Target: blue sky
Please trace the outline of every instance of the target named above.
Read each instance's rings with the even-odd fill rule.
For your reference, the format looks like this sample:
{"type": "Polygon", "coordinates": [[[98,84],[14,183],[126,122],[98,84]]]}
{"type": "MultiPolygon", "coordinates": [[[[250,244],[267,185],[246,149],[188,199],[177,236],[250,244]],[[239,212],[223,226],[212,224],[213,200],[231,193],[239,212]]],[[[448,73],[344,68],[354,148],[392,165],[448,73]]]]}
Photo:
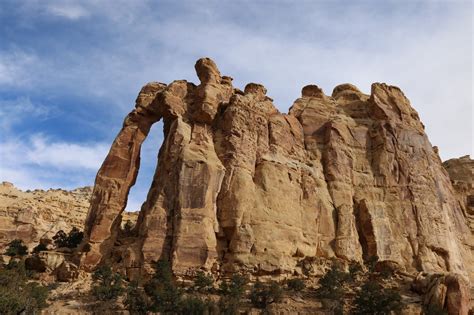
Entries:
{"type": "MultiPolygon", "coordinates": [[[[263,83],[280,110],[286,112],[305,84],[316,83],[329,95],[336,84],[351,82],[368,94],[371,82],[385,82],[401,87],[419,113],[432,143],[438,146],[443,160],[473,152],[472,122],[473,118],[472,23],[473,9],[470,1],[200,1],[50,0],[0,0],[0,181],[9,181],[23,189],[73,188],[92,184],[96,173],[122,123],[123,118],[133,107],[137,93],[147,81],[170,82],[178,78],[198,82],[193,67],[196,59],[205,56],[213,57],[223,74],[233,76],[235,86],[242,88],[249,82],[263,83]]],[[[143,146],[142,167],[138,181],[131,194],[128,209],[138,209],[148,190],[154,170],[157,152],[162,140],[161,125],[156,125],[143,146]]]]}

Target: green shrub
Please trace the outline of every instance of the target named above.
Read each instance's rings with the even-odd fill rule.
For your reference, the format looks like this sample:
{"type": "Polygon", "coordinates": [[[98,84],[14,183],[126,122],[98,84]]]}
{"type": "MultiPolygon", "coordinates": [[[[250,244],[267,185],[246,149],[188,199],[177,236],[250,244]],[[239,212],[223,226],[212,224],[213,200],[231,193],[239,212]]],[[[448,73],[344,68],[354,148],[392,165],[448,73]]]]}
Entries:
{"type": "Polygon", "coordinates": [[[382,278],[386,279],[390,278],[394,276],[396,271],[393,266],[387,263],[388,262],[383,262],[380,264],[378,264],[376,268],[382,278]]]}
{"type": "Polygon", "coordinates": [[[353,304],[355,305],[354,312],[355,315],[385,315],[391,314],[392,311],[397,312],[402,309],[401,297],[399,293],[393,290],[386,289],[381,285],[374,281],[368,280],[361,288],[357,294],[353,304]]]}
{"type": "Polygon", "coordinates": [[[345,292],[344,288],[344,284],[349,280],[349,274],[341,270],[340,266],[334,263],[331,268],[319,281],[319,287],[316,291],[317,295],[322,298],[333,300],[341,300],[345,292]]]}
{"type": "Polygon", "coordinates": [[[248,278],[238,274],[236,274],[232,276],[230,280],[226,280],[222,281],[219,288],[222,295],[227,296],[238,298],[240,299],[243,295],[245,291],[247,283],[248,283],[248,278]]]}
{"type": "Polygon", "coordinates": [[[213,287],[214,283],[214,279],[210,276],[206,275],[203,271],[198,271],[195,277],[193,287],[196,290],[200,292],[209,292],[213,287]]]}
{"type": "Polygon", "coordinates": [[[66,234],[63,230],[59,230],[53,237],[53,241],[56,247],[57,248],[61,248],[65,247],[70,248],[75,248],[82,242],[83,238],[84,235],[82,231],[81,231],[75,227],[73,227],[69,233],[70,234],[66,234]]]}
{"type": "Polygon", "coordinates": [[[361,264],[355,261],[351,261],[349,265],[349,278],[352,282],[356,281],[358,276],[361,274],[363,270],[361,264]]]}
{"type": "Polygon", "coordinates": [[[245,292],[246,286],[248,282],[248,278],[241,275],[236,274],[231,277],[231,279],[222,281],[219,287],[219,291],[222,296],[219,300],[219,309],[221,314],[232,315],[237,314],[240,308],[242,298],[245,292]]]}
{"type": "Polygon", "coordinates": [[[305,289],[305,284],[303,280],[301,279],[296,278],[288,280],[286,284],[287,284],[288,289],[293,291],[297,292],[301,291],[305,289]]]}
{"type": "Polygon", "coordinates": [[[241,306],[241,300],[230,296],[221,296],[218,303],[219,313],[219,314],[226,315],[232,315],[239,314],[239,310],[241,306]]]}
{"type": "Polygon", "coordinates": [[[122,284],[122,278],[120,274],[113,272],[109,266],[102,266],[95,271],[93,275],[93,279],[97,284],[92,287],[92,294],[97,300],[104,301],[112,301],[117,299],[124,291],[122,284]]]}
{"type": "Polygon", "coordinates": [[[155,264],[155,272],[152,278],[144,285],[145,292],[150,298],[151,302],[150,309],[151,311],[165,313],[174,312],[179,308],[182,295],[182,290],[174,283],[171,268],[168,261],[160,260],[155,264]]]}
{"type": "Polygon", "coordinates": [[[368,268],[371,273],[375,272],[375,270],[377,263],[379,259],[379,257],[375,255],[370,257],[369,257],[366,262],[366,264],[368,268]]]}
{"type": "Polygon", "coordinates": [[[18,239],[14,239],[9,243],[7,248],[5,254],[11,257],[20,256],[24,256],[28,254],[28,250],[27,246],[24,245],[22,240],[18,239]]]}
{"type": "Polygon", "coordinates": [[[0,268],[0,314],[34,314],[38,312],[43,308],[47,306],[46,302],[48,294],[48,289],[34,282],[29,282],[24,272],[24,268],[14,268],[8,269],[4,268],[0,268]]]}
{"type": "Polygon", "coordinates": [[[52,238],[56,248],[67,247],[68,244],[67,239],[68,236],[67,235],[63,230],[59,230],[52,238]]]}
{"type": "Polygon", "coordinates": [[[125,297],[124,303],[127,309],[131,315],[146,315],[148,311],[149,305],[148,299],[146,295],[143,290],[139,288],[137,281],[131,281],[127,289],[126,299],[125,297]]]}
{"type": "Polygon", "coordinates": [[[208,314],[211,312],[214,305],[211,301],[205,300],[195,296],[185,296],[181,301],[179,306],[179,310],[176,312],[183,315],[197,315],[208,314]]]}
{"type": "Polygon", "coordinates": [[[250,295],[250,299],[252,303],[255,307],[263,309],[267,309],[270,304],[275,303],[280,301],[282,296],[282,290],[280,286],[277,282],[273,281],[269,283],[262,283],[257,280],[251,291],[250,295]]]}
{"type": "Polygon", "coordinates": [[[47,250],[47,246],[45,244],[41,243],[40,243],[35,247],[33,249],[33,253],[38,253],[42,251],[46,251],[47,250]]]}

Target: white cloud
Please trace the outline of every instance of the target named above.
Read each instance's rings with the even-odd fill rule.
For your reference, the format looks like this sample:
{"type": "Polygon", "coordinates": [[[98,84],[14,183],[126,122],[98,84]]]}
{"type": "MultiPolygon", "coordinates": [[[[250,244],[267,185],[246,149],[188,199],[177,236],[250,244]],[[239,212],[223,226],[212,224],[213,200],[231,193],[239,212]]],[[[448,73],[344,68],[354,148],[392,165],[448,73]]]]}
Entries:
{"type": "MultiPolygon", "coordinates": [[[[395,8],[388,8],[381,14],[375,10],[378,6],[365,2],[331,8],[330,2],[301,2],[297,5],[286,1],[286,7],[265,2],[254,3],[248,2],[211,2],[207,3],[188,1],[179,8],[166,8],[174,2],[122,1],[48,1],[33,1],[29,9],[53,14],[47,7],[81,7],[69,15],[70,20],[87,17],[88,29],[107,35],[110,40],[97,45],[97,37],[77,44],[79,48],[86,47],[85,53],[68,49],[40,57],[21,51],[0,56],[0,86],[22,85],[32,89],[65,94],[72,98],[79,94],[91,99],[105,98],[104,107],[113,105],[124,115],[132,108],[134,99],[142,84],[154,80],[165,82],[183,78],[196,82],[193,66],[196,59],[203,56],[209,56],[215,59],[222,73],[234,77],[235,85],[242,88],[248,82],[264,83],[280,110],[287,111],[305,84],[314,83],[320,85],[328,95],[338,83],[351,82],[368,94],[372,82],[380,81],[399,86],[410,99],[427,127],[427,132],[433,144],[439,146],[443,159],[469,154],[472,149],[472,13],[458,2],[452,2],[445,11],[436,9],[444,2],[424,2],[411,11],[409,2],[402,2],[395,8]]],[[[87,159],[97,161],[92,163],[77,161],[70,157],[58,158],[70,151],[80,155],[85,144],[74,144],[30,137],[27,143],[31,147],[26,155],[36,167],[53,167],[50,158],[65,171],[66,165],[80,165],[81,169],[89,169],[97,163],[97,170],[102,160],[92,155],[87,159]],[[37,156],[37,164],[31,160],[37,156]]],[[[140,184],[140,177],[136,189],[141,195],[133,200],[141,200],[150,183],[140,184]]],[[[144,150],[144,156],[150,154],[155,162],[156,151],[144,150]]]]}
{"type": "Polygon", "coordinates": [[[41,134],[33,134],[28,140],[16,139],[12,139],[6,140],[1,143],[2,150],[0,155],[2,162],[8,165],[35,165],[39,167],[49,167],[57,169],[79,169],[98,170],[108,151],[110,145],[103,143],[72,143],[61,141],[53,141],[41,134]]]}
{"type": "Polygon", "coordinates": [[[109,149],[109,144],[101,143],[71,143],[63,141],[54,141],[40,134],[35,134],[26,140],[19,138],[11,138],[4,140],[0,143],[0,179],[12,182],[19,187],[23,189],[44,188],[56,187],[63,188],[74,188],[83,185],[91,185],[95,174],[99,168],[109,149]]]}
{"type": "Polygon", "coordinates": [[[72,20],[76,20],[85,17],[89,16],[89,12],[84,8],[80,5],[76,4],[56,3],[58,4],[52,4],[47,6],[47,11],[53,15],[61,17],[72,20]]]}
{"type": "Polygon", "coordinates": [[[98,170],[109,149],[109,144],[99,143],[82,143],[82,144],[63,142],[54,142],[49,140],[42,135],[35,135],[30,138],[29,144],[32,145],[28,147],[24,156],[30,164],[35,164],[42,167],[47,166],[59,169],[81,169],[98,170]]]}

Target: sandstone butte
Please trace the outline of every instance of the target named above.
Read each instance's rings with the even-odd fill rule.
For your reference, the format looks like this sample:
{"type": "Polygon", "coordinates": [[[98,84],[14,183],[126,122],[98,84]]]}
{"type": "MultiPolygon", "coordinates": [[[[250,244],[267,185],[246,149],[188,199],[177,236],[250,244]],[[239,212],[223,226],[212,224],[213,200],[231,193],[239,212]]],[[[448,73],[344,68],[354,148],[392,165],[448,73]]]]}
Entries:
{"type": "Polygon", "coordinates": [[[162,259],[169,260],[175,275],[184,275],[197,269],[225,273],[245,270],[257,275],[300,274],[303,263],[315,258],[336,258],[363,262],[374,255],[408,273],[443,273],[470,281],[474,281],[473,198],[473,164],[469,157],[446,162],[446,172],[435,147],[431,145],[416,111],[399,88],[381,83],[372,84],[369,96],[350,84],[337,85],[329,97],[316,85],[305,86],[287,114],[278,112],[263,85],[250,82],[243,91],[233,87],[231,77],[221,75],[215,63],[209,58],[201,58],[195,66],[200,85],[181,80],[166,84],[154,82],[146,84],[139,93],[134,110],[126,116],[123,125],[97,175],[85,226],[86,242],[91,249],[80,258],[82,269],[91,270],[103,263],[111,264],[132,278],[149,273],[153,262],[162,259]],[[132,234],[122,237],[119,230],[129,191],[134,184],[140,167],[140,148],[152,125],[162,119],[164,140],[160,149],[154,178],[132,234]]]}

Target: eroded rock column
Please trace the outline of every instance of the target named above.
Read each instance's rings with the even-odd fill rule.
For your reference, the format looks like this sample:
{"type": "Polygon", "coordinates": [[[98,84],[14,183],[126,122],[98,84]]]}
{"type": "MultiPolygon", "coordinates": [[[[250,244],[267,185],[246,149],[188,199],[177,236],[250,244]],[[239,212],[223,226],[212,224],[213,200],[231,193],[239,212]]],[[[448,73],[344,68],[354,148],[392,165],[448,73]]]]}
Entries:
{"type": "Polygon", "coordinates": [[[160,83],[150,83],[143,87],[136,101],[135,109],[125,118],[124,123],[96,177],[94,189],[91,200],[91,204],[85,224],[85,243],[90,244],[90,249],[83,258],[81,265],[87,269],[92,269],[100,263],[103,257],[107,257],[113,246],[121,221],[121,214],[125,208],[129,191],[134,184],[137,176],[140,162],[140,151],[142,143],[148,134],[152,124],[161,119],[161,112],[153,105],[153,101],[158,93],[166,86],[160,83]]]}

